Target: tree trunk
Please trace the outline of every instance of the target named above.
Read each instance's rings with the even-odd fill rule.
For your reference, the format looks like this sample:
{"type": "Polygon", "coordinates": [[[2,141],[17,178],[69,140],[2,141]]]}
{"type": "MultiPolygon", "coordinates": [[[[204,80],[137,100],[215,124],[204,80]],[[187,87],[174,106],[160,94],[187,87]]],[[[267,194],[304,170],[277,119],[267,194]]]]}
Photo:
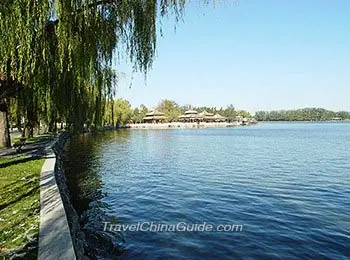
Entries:
{"type": "Polygon", "coordinates": [[[48,123],[45,121],[43,121],[42,124],[42,129],[41,134],[47,133],[48,131],[48,123]]]}
{"type": "Polygon", "coordinates": [[[24,137],[26,138],[30,138],[34,136],[34,128],[32,123],[31,122],[27,122],[24,129],[24,137]]]}
{"type": "Polygon", "coordinates": [[[110,125],[114,126],[114,100],[112,100],[111,114],[112,118],[112,124],[110,125]]]}
{"type": "Polygon", "coordinates": [[[0,147],[4,147],[9,148],[11,147],[11,142],[9,129],[8,114],[8,110],[7,103],[4,99],[1,103],[0,101],[0,147]]]}

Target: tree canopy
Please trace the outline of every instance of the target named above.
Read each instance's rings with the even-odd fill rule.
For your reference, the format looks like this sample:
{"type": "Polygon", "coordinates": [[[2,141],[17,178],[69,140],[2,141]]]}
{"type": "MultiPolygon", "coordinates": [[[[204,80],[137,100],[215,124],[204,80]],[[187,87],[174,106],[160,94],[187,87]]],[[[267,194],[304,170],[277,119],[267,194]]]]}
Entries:
{"type": "Polygon", "coordinates": [[[180,106],[174,101],[168,99],[164,99],[159,102],[157,107],[156,109],[164,113],[164,115],[170,122],[178,119],[178,115],[179,117],[182,113],[180,106]]]}
{"type": "Polygon", "coordinates": [[[143,104],[142,103],[139,107],[134,109],[133,111],[132,118],[131,117],[132,122],[137,123],[141,123],[148,112],[148,108],[143,104]]]}
{"type": "MultiPolygon", "coordinates": [[[[155,55],[158,20],[173,13],[177,21],[181,19],[185,5],[186,0],[89,0],[30,0],[26,1],[14,0],[3,0],[0,4],[0,129],[8,127],[8,109],[10,105],[15,107],[16,119],[24,116],[30,135],[34,127],[42,123],[52,130],[56,129],[56,123],[65,121],[72,130],[80,131],[84,124],[95,126],[101,125],[107,101],[115,98],[115,88],[117,80],[117,73],[113,64],[114,58],[124,55],[130,59],[135,70],[146,73],[151,66],[155,55]]],[[[217,1],[205,1],[206,4],[217,1]]]]}
{"type": "Polygon", "coordinates": [[[130,104],[127,100],[121,99],[116,99],[118,100],[113,100],[106,102],[106,105],[104,115],[103,125],[117,126],[121,126],[127,124],[131,120],[133,113],[133,111],[130,104]]]}

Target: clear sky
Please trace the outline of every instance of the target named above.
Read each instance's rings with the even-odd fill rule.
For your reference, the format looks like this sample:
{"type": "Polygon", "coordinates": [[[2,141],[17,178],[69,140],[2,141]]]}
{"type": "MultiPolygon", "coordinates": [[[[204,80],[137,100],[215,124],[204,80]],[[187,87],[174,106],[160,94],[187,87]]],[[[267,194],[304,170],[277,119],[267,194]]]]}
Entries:
{"type": "Polygon", "coordinates": [[[253,113],[259,110],[290,109],[308,107],[321,107],[333,110],[350,110],[350,0],[239,0],[235,6],[229,0],[215,7],[199,7],[195,0],[185,11],[184,23],[180,22],[175,32],[173,19],[163,23],[164,37],[158,37],[157,48],[157,57],[145,83],[143,75],[137,74],[131,78],[131,65],[126,63],[117,64],[116,69],[125,73],[120,80],[117,92],[118,96],[129,100],[133,107],[143,104],[153,108],[163,97],[173,100],[182,105],[189,104],[197,106],[224,106],[232,104],[238,109],[245,109],[253,113]]]}

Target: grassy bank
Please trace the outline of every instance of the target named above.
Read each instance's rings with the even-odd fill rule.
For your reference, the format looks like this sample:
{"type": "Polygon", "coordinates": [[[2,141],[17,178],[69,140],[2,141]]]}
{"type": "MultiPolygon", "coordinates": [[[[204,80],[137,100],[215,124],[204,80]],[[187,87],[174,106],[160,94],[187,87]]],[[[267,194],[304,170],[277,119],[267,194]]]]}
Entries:
{"type": "MultiPolygon", "coordinates": [[[[32,137],[26,139],[26,144],[31,144],[36,143],[41,141],[39,136],[36,136],[32,137]]],[[[17,142],[20,141],[21,137],[14,137],[16,138],[12,138],[11,141],[12,145],[17,142]]]]}
{"type": "Polygon", "coordinates": [[[4,157],[0,159],[0,258],[6,258],[14,253],[19,254],[25,254],[24,259],[36,259],[39,228],[40,206],[40,174],[44,159],[29,158],[21,157],[4,157]]]}

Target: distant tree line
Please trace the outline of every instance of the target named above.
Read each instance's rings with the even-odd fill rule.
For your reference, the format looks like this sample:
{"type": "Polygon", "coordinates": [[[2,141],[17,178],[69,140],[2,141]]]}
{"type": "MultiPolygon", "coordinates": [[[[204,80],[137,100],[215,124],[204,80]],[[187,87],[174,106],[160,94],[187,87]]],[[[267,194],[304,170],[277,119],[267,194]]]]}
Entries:
{"type": "Polygon", "coordinates": [[[255,115],[255,119],[259,121],[324,121],[338,119],[343,120],[350,119],[350,112],[343,111],[337,112],[332,111],[321,108],[305,108],[301,109],[294,110],[262,111],[258,111],[255,115]]]}
{"type": "Polygon", "coordinates": [[[103,125],[107,125],[120,126],[124,125],[130,122],[137,123],[142,123],[144,118],[146,114],[154,109],[165,114],[168,122],[176,121],[178,117],[188,110],[195,110],[199,112],[199,113],[205,111],[215,114],[217,113],[228,118],[229,121],[235,121],[237,116],[241,116],[246,118],[250,118],[252,117],[250,113],[244,110],[236,110],[234,106],[230,105],[224,108],[222,107],[208,107],[204,106],[200,107],[196,107],[191,105],[178,105],[175,101],[167,99],[161,100],[156,106],[152,108],[148,108],[146,105],[142,104],[138,107],[132,108],[130,103],[126,100],[122,99],[117,99],[106,102],[104,109],[103,125]]]}

